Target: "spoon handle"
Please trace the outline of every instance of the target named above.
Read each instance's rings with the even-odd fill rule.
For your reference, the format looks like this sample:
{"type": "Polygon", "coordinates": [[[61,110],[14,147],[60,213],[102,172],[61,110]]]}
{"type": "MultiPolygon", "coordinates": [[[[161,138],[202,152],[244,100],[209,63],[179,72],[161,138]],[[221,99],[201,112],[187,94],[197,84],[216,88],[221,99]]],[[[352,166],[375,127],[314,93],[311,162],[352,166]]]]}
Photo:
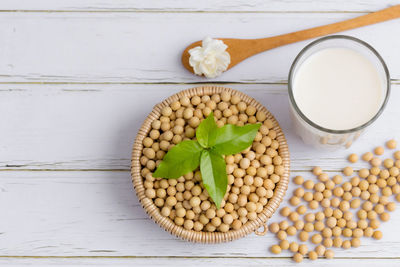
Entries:
{"type": "MultiPolygon", "coordinates": [[[[396,5],[391,7],[375,12],[344,21],[321,26],[299,31],[277,36],[259,39],[241,39],[240,42],[243,42],[238,46],[233,46],[235,51],[231,52],[237,53],[237,57],[231,63],[229,67],[232,67],[246,58],[256,54],[270,49],[289,44],[321,36],[335,33],[360,27],[393,19],[400,17],[400,5],[396,5]]],[[[227,41],[229,48],[229,43],[234,42],[235,39],[222,39],[227,41]]]]}

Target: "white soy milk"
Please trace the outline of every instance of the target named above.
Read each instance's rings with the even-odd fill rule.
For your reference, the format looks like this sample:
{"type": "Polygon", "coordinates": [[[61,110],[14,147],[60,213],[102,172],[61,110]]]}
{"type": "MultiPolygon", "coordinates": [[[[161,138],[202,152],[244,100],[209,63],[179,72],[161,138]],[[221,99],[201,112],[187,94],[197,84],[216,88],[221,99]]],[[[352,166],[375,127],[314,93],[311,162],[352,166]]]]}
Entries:
{"type": "Polygon", "coordinates": [[[357,51],[347,48],[334,48],[326,48],[316,52],[306,59],[299,67],[294,78],[293,87],[294,99],[302,113],[310,120],[316,124],[322,127],[333,130],[346,130],[355,128],[364,124],[374,117],[381,107],[385,94],[384,92],[385,86],[383,79],[377,69],[367,57],[357,51]]]}

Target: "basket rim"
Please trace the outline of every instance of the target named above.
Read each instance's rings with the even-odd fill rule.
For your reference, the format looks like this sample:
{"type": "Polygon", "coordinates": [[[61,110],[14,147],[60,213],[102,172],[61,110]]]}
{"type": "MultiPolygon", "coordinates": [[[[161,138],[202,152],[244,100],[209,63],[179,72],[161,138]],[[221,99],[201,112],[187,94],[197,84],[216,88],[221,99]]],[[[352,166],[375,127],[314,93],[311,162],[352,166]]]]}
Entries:
{"type": "Polygon", "coordinates": [[[132,151],[131,166],[131,175],[133,186],[140,203],[152,220],[156,222],[160,227],[172,234],[184,240],[199,243],[218,243],[232,241],[243,237],[255,231],[266,224],[269,218],[275,213],[283,199],[287,189],[289,181],[290,165],[290,156],[287,142],[283,132],[274,116],[260,103],[253,98],[237,90],[225,87],[207,85],[183,90],[170,96],[160,103],[156,104],[143,123],[136,136],[132,151]],[[279,143],[279,154],[282,158],[282,164],[284,167],[284,174],[280,176],[280,180],[274,190],[273,196],[264,207],[263,211],[257,215],[257,219],[253,221],[249,221],[237,230],[230,230],[226,233],[218,232],[208,232],[189,230],[177,225],[170,219],[161,215],[153,200],[146,197],[141,170],[140,158],[142,153],[143,147],[142,142],[151,128],[151,123],[160,117],[162,108],[177,100],[183,96],[191,97],[196,95],[200,96],[221,93],[225,91],[229,92],[233,95],[238,95],[242,101],[249,105],[250,104],[256,107],[257,111],[262,110],[273,123],[273,129],[277,134],[276,139],[279,143]]]}

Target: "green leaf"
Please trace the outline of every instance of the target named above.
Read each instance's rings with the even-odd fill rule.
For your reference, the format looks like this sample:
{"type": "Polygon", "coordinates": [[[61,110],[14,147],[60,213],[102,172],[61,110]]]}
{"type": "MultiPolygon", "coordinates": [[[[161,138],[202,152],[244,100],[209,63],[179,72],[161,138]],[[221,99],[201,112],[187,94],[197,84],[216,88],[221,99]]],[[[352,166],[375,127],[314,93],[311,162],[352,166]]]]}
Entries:
{"type": "Polygon", "coordinates": [[[207,148],[208,148],[214,145],[215,141],[215,132],[218,127],[217,126],[214,119],[213,113],[211,112],[208,117],[201,122],[196,131],[196,136],[197,140],[202,147],[207,148]]]}
{"type": "Polygon", "coordinates": [[[216,130],[216,137],[215,144],[212,149],[216,153],[224,155],[229,155],[238,153],[244,150],[249,147],[252,143],[254,139],[261,124],[250,124],[243,126],[239,126],[228,124],[216,130]]]}
{"type": "Polygon", "coordinates": [[[212,151],[204,150],[201,155],[200,165],[200,169],[202,176],[203,184],[218,209],[220,208],[220,205],[226,192],[228,183],[226,169],[226,165],[225,161],[221,155],[219,155],[212,151]]]}
{"type": "Polygon", "coordinates": [[[186,140],[174,146],[171,150],[169,150],[156,170],[153,174],[153,177],[168,178],[178,178],[183,175],[195,169],[199,166],[201,153],[203,149],[197,141],[191,140],[186,140]]]}

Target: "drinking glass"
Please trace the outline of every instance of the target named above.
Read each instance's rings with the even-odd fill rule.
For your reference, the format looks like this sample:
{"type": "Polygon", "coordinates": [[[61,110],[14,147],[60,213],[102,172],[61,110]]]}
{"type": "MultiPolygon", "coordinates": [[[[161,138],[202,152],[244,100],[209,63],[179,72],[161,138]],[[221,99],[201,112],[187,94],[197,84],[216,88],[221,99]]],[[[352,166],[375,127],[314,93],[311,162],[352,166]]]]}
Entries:
{"type": "Polygon", "coordinates": [[[306,143],[318,148],[336,149],[344,147],[349,148],[360,136],[382,113],[388,101],[390,93],[390,78],[388,69],[384,61],[375,49],[365,42],[354,37],[342,35],[334,35],[321,38],[314,41],[301,50],[295,59],[290,69],[288,80],[288,86],[290,106],[290,112],[293,126],[295,131],[302,139],[306,143]],[[384,91],[383,93],[384,97],[380,108],[376,114],[367,122],[362,125],[355,128],[343,130],[335,130],[326,128],[316,124],[305,116],[299,108],[295,100],[293,90],[293,84],[297,71],[305,60],[315,53],[326,48],[348,48],[357,51],[369,59],[376,68],[384,83],[382,87],[384,91]]]}

